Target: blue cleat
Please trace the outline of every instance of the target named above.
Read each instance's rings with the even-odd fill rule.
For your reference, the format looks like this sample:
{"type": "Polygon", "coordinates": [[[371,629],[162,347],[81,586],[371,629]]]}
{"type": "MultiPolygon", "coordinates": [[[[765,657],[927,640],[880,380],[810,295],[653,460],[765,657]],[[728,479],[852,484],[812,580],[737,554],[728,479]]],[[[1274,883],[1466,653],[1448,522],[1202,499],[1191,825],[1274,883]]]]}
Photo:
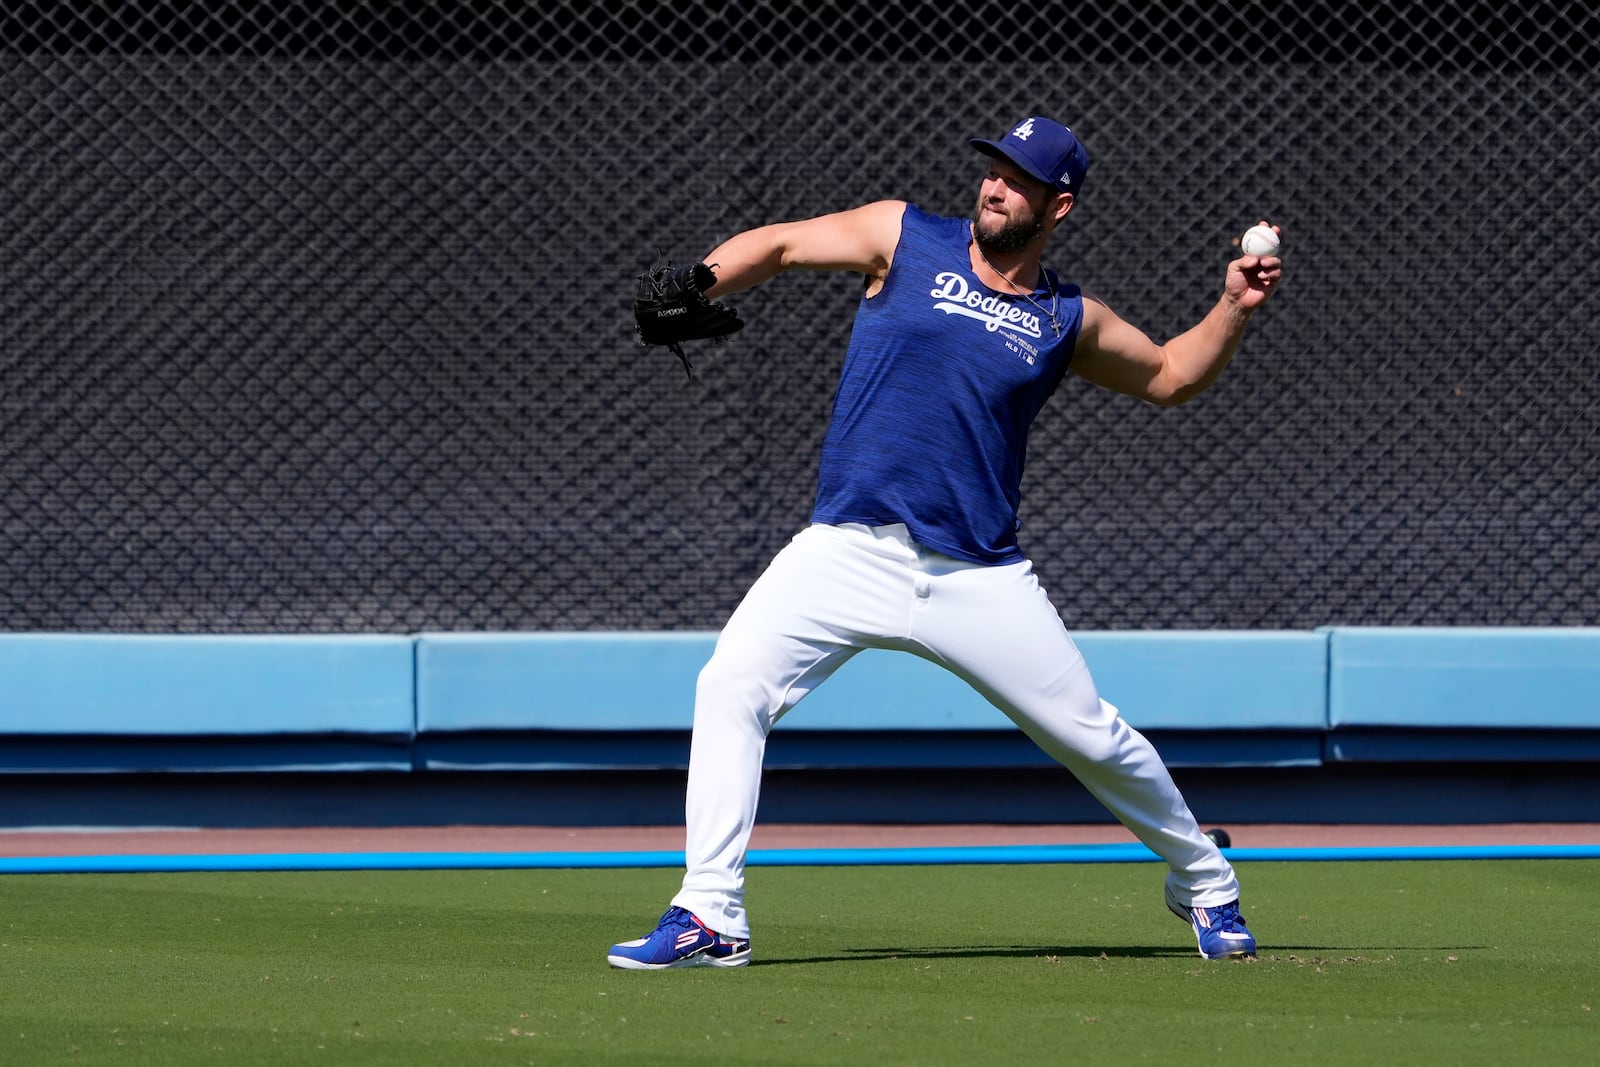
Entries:
{"type": "Polygon", "coordinates": [[[1175,897],[1170,883],[1166,886],[1165,898],[1168,908],[1178,917],[1191,924],[1196,935],[1199,953],[1202,957],[1213,960],[1237,957],[1253,957],[1256,953],[1256,941],[1248,929],[1240,912],[1237,900],[1217,907],[1193,907],[1182,904],[1175,897]]]}
{"type": "Polygon", "coordinates": [[[689,911],[673,905],[668,909],[653,932],[646,937],[613,945],[606,959],[611,966],[623,969],[660,969],[696,966],[739,967],[750,962],[750,940],[726,937],[711,930],[689,911]]]}

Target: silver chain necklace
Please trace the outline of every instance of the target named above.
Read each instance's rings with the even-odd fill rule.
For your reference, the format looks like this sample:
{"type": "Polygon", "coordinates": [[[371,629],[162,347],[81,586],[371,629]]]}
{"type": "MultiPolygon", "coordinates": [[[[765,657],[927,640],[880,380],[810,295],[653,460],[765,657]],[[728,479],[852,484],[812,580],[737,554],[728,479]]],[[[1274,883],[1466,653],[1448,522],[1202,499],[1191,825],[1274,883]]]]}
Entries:
{"type": "Polygon", "coordinates": [[[1040,274],[1050,292],[1052,301],[1051,308],[1047,311],[1045,307],[1033,298],[1031,294],[1021,289],[989,261],[979,241],[974,237],[973,243],[984,263],[1012,289],[1015,294],[1021,296],[1034,306],[1044,315],[1048,316],[1054,335],[1059,338],[1062,332],[1062,325],[1058,317],[1059,303],[1059,293],[1042,263],[1039,266],[1040,274]]]}

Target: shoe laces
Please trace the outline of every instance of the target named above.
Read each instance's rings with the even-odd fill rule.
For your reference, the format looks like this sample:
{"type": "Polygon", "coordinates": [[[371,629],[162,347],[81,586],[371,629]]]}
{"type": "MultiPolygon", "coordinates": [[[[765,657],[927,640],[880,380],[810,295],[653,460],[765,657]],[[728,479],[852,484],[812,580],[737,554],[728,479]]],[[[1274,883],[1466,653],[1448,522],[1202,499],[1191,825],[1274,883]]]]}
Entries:
{"type": "Polygon", "coordinates": [[[1248,932],[1239,908],[1238,902],[1234,901],[1217,907],[1206,909],[1210,914],[1212,929],[1227,932],[1248,932]]]}
{"type": "Polygon", "coordinates": [[[701,927],[689,910],[673,905],[665,912],[658,924],[659,927],[670,927],[676,929],[685,929],[701,927]]]}

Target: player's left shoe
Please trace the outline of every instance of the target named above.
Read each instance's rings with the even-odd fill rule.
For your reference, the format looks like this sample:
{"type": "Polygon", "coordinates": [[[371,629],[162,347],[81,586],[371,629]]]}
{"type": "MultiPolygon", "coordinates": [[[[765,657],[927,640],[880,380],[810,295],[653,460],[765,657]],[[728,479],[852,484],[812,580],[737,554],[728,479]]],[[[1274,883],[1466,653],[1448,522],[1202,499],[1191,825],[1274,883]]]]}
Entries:
{"type": "Polygon", "coordinates": [[[1212,960],[1236,957],[1248,957],[1256,955],[1256,942],[1246,925],[1236,900],[1217,907],[1199,907],[1183,905],[1175,898],[1170,881],[1165,888],[1165,900],[1168,907],[1176,916],[1190,924],[1196,935],[1199,955],[1212,960]]]}
{"type": "Polygon", "coordinates": [[[660,969],[697,966],[740,967],[750,962],[750,940],[724,936],[711,930],[689,911],[673,905],[664,914],[653,932],[645,937],[612,945],[607,957],[610,966],[625,969],[660,969]]]}

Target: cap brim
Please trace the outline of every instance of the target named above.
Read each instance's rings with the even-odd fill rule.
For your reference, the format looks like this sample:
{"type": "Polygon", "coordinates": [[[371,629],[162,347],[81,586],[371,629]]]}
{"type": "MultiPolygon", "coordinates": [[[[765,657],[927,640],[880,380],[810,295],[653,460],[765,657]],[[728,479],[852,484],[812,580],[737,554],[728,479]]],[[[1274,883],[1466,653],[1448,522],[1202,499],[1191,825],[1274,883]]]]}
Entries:
{"type": "Polygon", "coordinates": [[[1049,178],[1040,173],[1036,167],[1028,160],[1019,158],[1005,151],[1000,143],[982,138],[970,138],[967,144],[987,156],[1004,158],[1035,179],[1052,188],[1057,188],[1056,184],[1049,178]]]}

